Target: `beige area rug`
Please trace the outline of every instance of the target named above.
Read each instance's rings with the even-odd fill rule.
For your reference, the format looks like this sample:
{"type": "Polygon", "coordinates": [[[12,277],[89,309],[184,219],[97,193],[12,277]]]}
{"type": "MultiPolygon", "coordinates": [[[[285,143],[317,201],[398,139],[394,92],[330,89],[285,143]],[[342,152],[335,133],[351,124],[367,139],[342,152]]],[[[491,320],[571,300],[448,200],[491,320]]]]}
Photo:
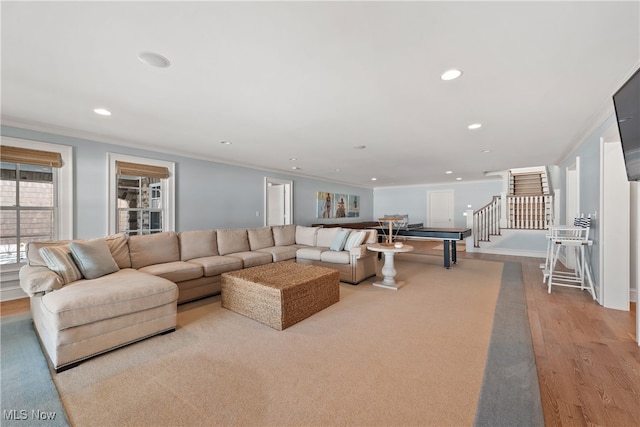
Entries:
{"type": "Polygon", "coordinates": [[[421,262],[397,261],[398,279],[405,282],[398,291],[374,287],[371,279],[356,286],[341,284],[341,301],[281,332],[221,307],[219,296],[180,306],[177,330],[171,334],[155,337],[103,355],[53,377],[73,426],[241,425],[245,426],[304,425],[416,426],[420,425],[457,426],[473,424],[483,375],[503,264],[462,258],[451,270],[444,269],[436,257],[422,257],[421,262]]]}

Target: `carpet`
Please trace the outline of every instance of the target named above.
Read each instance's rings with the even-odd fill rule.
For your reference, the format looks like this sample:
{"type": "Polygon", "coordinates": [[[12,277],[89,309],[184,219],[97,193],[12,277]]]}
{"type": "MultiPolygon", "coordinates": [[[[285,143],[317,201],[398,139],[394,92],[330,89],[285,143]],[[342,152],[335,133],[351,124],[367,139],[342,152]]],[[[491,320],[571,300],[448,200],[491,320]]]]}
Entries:
{"type": "Polygon", "coordinates": [[[1,407],[2,411],[1,426],[68,426],[69,423],[55,386],[51,378],[47,364],[36,337],[30,315],[22,315],[0,319],[1,407]]]}
{"type": "Polygon", "coordinates": [[[146,340],[96,358],[53,376],[72,425],[362,425],[472,425],[475,418],[503,267],[502,263],[462,259],[452,270],[443,269],[439,263],[396,262],[397,279],[405,283],[397,292],[371,286],[372,279],[355,286],[341,284],[341,301],[280,332],[221,307],[219,296],[179,306],[177,332],[146,340]]]}

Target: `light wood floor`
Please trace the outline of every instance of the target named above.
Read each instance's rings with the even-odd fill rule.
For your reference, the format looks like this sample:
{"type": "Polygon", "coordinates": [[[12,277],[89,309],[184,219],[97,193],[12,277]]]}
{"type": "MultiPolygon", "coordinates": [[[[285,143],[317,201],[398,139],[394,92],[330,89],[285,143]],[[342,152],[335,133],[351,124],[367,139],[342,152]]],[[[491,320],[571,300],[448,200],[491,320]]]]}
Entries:
{"type": "MultiPolygon", "coordinates": [[[[635,317],[635,304],[630,312],[606,309],[595,303],[587,292],[568,288],[554,288],[551,294],[547,293],[539,266],[541,259],[458,252],[458,257],[499,261],[521,262],[526,293],[527,306],[546,425],[585,426],[640,426],[640,347],[636,344],[635,317]]],[[[29,312],[28,299],[0,303],[0,317],[29,312]]],[[[442,256],[442,252],[433,249],[434,242],[411,241],[416,253],[442,256]]]]}

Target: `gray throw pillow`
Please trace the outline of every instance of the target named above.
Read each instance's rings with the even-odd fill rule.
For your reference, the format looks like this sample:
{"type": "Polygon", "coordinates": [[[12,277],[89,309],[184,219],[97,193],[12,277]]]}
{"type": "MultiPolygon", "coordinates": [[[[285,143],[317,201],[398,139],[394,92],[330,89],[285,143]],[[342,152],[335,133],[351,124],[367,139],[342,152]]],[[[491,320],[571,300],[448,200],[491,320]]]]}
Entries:
{"type": "Polygon", "coordinates": [[[113,258],[109,249],[108,243],[103,239],[96,239],[92,240],[79,242],[71,242],[69,246],[74,259],[83,276],[87,279],[93,279],[118,271],[119,267],[113,258]]]}

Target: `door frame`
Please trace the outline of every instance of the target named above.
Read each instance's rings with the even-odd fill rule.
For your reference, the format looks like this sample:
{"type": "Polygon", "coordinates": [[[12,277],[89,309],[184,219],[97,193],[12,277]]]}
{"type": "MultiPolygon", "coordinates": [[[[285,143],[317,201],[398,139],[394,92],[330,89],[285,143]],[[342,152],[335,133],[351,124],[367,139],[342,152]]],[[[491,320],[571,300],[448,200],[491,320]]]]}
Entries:
{"type": "Polygon", "coordinates": [[[269,225],[269,187],[273,185],[284,185],[285,193],[284,197],[285,199],[285,219],[284,221],[285,225],[293,224],[293,181],[283,179],[268,177],[264,177],[264,226],[269,225]]]}

